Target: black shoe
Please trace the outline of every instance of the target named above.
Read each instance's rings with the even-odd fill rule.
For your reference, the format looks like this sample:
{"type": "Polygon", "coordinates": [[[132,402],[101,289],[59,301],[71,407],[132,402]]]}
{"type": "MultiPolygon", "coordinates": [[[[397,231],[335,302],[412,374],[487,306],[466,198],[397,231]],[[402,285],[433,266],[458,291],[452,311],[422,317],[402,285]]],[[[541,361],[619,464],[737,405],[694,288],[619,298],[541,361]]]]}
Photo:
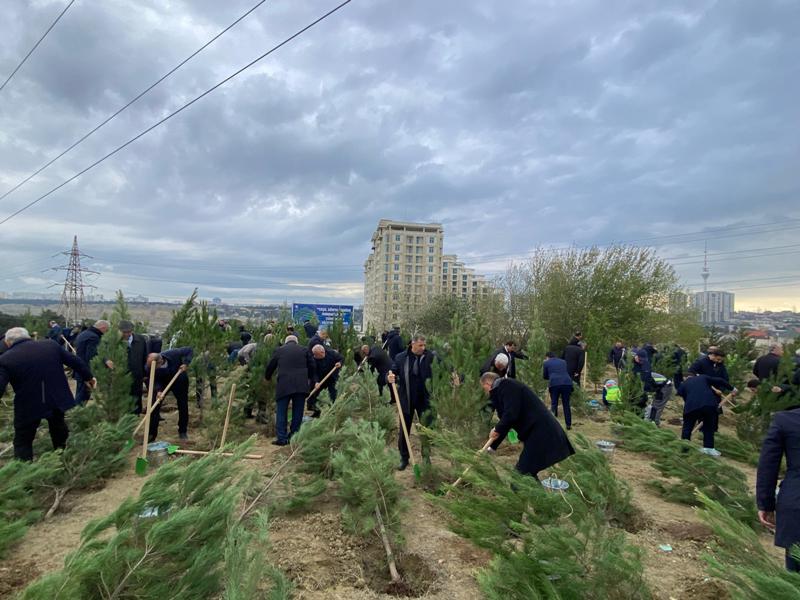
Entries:
{"type": "Polygon", "coordinates": [[[284,446],[288,445],[289,442],[287,441],[275,440],[272,443],[272,445],[280,446],[284,446]]]}
{"type": "Polygon", "coordinates": [[[188,434],[185,432],[181,433],[179,433],[179,439],[183,441],[188,441],[188,434]]]}
{"type": "Polygon", "coordinates": [[[319,418],[321,415],[321,411],[317,409],[312,412],[312,418],[319,418]]]}
{"type": "Polygon", "coordinates": [[[151,435],[151,436],[148,437],[148,444],[154,443],[156,440],[156,436],[151,435]]]}
{"type": "Polygon", "coordinates": [[[404,459],[403,458],[397,468],[398,471],[403,471],[407,468],[409,463],[408,460],[404,459]]]}
{"type": "Polygon", "coordinates": [[[161,416],[159,416],[159,422],[161,422],[166,421],[164,420],[166,419],[161,416]]]}
{"type": "Polygon", "coordinates": [[[567,431],[571,430],[571,426],[566,426],[566,430],[569,430],[567,431]]]}

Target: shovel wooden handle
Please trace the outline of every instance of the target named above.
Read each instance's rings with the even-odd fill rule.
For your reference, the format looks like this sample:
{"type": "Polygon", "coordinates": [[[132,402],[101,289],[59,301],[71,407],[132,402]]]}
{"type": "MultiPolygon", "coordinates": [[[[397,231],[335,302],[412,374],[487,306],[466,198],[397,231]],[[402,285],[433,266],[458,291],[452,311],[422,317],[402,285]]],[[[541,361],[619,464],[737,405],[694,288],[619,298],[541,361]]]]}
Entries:
{"type": "MultiPolygon", "coordinates": [[[[207,455],[212,452],[205,451],[177,449],[173,452],[176,454],[193,455],[207,455]]],[[[258,460],[263,459],[263,455],[246,454],[241,457],[247,459],[258,460]]],[[[233,453],[228,452],[224,452],[220,455],[227,457],[233,456],[233,453]]]]}
{"type": "MultiPolygon", "coordinates": [[[[140,422],[134,430],[132,435],[136,435],[138,433],[142,426],[145,426],[145,421],[149,421],[149,414],[158,407],[178,377],[183,371],[179,370],[165,388],[159,395],[156,401],[152,406],[148,406],[148,410],[144,418],[140,422]]],[[[148,398],[151,398],[154,387],[154,371],[152,367],[155,362],[154,360],[151,364],[151,374],[150,383],[148,387],[148,398]]],[[[145,433],[146,437],[150,426],[146,426],[145,433]]]]}
{"type": "MultiPolygon", "coordinates": [[[[461,476],[457,480],[451,484],[451,487],[455,487],[458,486],[469,471],[471,467],[468,466],[463,472],[461,476]]],[[[489,439],[484,445],[476,454],[480,454],[486,451],[492,446],[493,440],[489,439]]],[[[450,494],[449,490],[447,494],[450,494]]]]}
{"type": "Polygon", "coordinates": [[[155,366],[155,361],[151,362],[150,371],[149,384],[147,400],[147,408],[144,420],[143,419],[144,429],[144,434],[141,459],[147,460],[147,449],[150,425],[150,415],[152,411],[152,402],[154,390],[155,374],[156,364],[155,366]]]}
{"type": "Polygon", "coordinates": [[[305,399],[307,402],[317,391],[321,389],[323,385],[333,374],[336,370],[341,367],[334,366],[324,377],[319,383],[308,395],[305,399]]]}
{"type": "Polygon", "coordinates": [[[65,343],[73,354],[77,354],[77,352],[73,345],[64,337],[66,336],[60,335],[61,338],[65,343]]]}
{"type": "Polygon", "coordinates": [[[227,432],[229,424],[232,405],[233,400],[235,396],[236,388],[236,383],[233,383],[231,389],[223,428],[220,441],[220,448],[224,447],[226,439],[227,432]]]}
{"type": "Polygon", "coordinates": [[[394,397],[402,430],[408,451],[409,455],[409,459],[412,467],[417,464],[414,455],[410,441],[408,429],[402,410],[398,391],[395,383],[390,383],[390,388],[394,397]]]}

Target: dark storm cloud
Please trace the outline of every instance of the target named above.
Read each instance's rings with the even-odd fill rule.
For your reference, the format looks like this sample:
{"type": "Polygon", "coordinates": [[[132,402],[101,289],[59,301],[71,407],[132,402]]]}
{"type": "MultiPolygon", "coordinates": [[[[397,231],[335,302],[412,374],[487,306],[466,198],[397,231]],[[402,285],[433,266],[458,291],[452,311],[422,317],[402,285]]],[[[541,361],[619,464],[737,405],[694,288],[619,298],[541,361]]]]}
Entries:
{"type": "MultiPolygon", "coordinates": [[[[360,300],[361,272],[371,234],[380,218],[444,222],[447,252],[459,253],[492,271],[540,244],[581,245],[708,230],[710,253],[793,244],[797,231],[787,219],[799,218],[797,169],[800,141],[797,135],[800,7],[791,1],[581,2],[356,2],[26,213],[0,227],[4,251],[13,265],[0,275],[0,289],[30,289],[52,253],[68,247],[74,233],[105,272],[98,285],[155,296],[181,296],[197,284],[204,295],[257,300],[360,300]],[[783,227],[734,230],[747,235],[725,237],[715,228],[781,221],[783,227]]],[[[78,1],[0,96],[0,192],[7,189],[120,106],[250,7],[251,2],[78,1]]],[[[20,207],[176,108],[324,12],[319,2],[269,2],[81,147],[0,204],[0,217],[20,207]]],[[[0,72],[9,73],[64,3],[13,1],[6,8],[8,35],[0,40],[0,72]]],[[[768,259],[714,260],[711,280],[745,282],[760,276],[798,276],[795,253],[768,259]]],[[[659,245],[689,284],[697,283],[703,242],[695,235],[690,242],[659,245]]],[[[799,288],[740,290],[740,298],[781,304],[799,288]]]]}

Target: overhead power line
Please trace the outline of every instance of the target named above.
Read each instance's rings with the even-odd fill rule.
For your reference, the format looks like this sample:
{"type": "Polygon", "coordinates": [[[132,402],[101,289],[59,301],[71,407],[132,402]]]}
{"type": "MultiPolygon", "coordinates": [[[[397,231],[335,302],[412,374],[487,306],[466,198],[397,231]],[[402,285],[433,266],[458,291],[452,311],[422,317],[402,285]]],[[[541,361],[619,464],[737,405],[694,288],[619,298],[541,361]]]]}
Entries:
{"type": "Polygon", "coordinates": [[[60,20],[76,0],[70,0],[70,1],[53,22],[16,67],[7,78],[0,87],[0,93],[4,89],[9,82],[24,64],[50,32],[60,20]]]}
{"type": "Polygon", "coordinates": [[[180,62],[161,77],[108,117],[61,152],[15,185],[0,196],[0,200],[2,200],[17,190],[83,142],[131,106],[178,70],[184,65],[244,19],[267,0],[260,0],[251,8],[222,30],[191,54],[180,62]]]}
{"type": "Polygon", "coordinates": [[[338,5],[299,30],[250,62],[223,79],[207,90],[167,115],[99,159],[89,165],[61,183],[9,215],[0,221],[0,225],[2,225],[89,171],[161,125],[177,115],[237,76],[329,17],[351,2],[353,0],[346,0],[338,5]]]}

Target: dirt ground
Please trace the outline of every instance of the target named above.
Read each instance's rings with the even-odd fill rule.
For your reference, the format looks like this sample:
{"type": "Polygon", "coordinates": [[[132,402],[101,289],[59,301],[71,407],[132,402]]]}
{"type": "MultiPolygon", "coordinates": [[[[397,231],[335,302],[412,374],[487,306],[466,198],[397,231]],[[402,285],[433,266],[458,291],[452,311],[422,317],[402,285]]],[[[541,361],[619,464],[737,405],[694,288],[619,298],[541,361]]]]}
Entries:
{"type": "MultiPolygon", "coordinates": [[[[295,597],[304,600],[357,600],[397,598],[387,593],[388,574],[384,574],[383,549],[354,538],[344,531],[335,498],[317,503],[308,514],[275,517],[271,523],[271,560],[295,582],[295,597]]],[[[632,487],[634,501],[644,516],[641,530],[627,534],[631,542],[643,549],[646,578],[658,600],[724,600],[729,597],[721,583],[708,578],[701,555],[709,550],[710,530],[702,524],[691,507],[665,502],[648,490],[645,483],[658,475],[647,456],[618,449],[609,457],[614,473],[632,487]],[[669,544],[671,552],[658,548],[669,544]]],[[[396,475],[406,485],[410,508],[404,520],[405,544],[397,563],[408,585],[407,596],[433,599],[464,600],[482,598],[474,574],[491,560],[489,553],[448,531],[444,517],[415,486],[410,469],[396,475]]],[[[69,552],[78,547],[81,531],[90,519],[101,517],[114,510],[124,498],[137,494],[147,478],[134,475],[132,454],[130,468],[96,489],[68,494],[60,511],[49,521],[33,525],[12,556],[0,564],[0,598],[6,598],[43,573],[60,568],[69,552]]],[[[575,420],[573,430],[592,440],[613,439],[605,413],[575,420]]],[[[288,450],[274,447],[262,433],[253,452],[265,455],[262,461],[248,461],[248,466],[264,470],[288,450]]],[[[176,414],[166,406],[159,438],[177,443],[176,414]]],[[[190,422],[190,442],[182,447],[205,449],[206,444],[199,433],[195,413],[190,422]]],[[[729,461],[748,474],[749,485],[754,489],[755,475],[753,467],[729,461]]],[[[514,461],[518,447],[509,447],[500,452],[499,460],[514,461]]],[[[666,420],[677,416],[676,404],[672,402],[661,426],[678,430],[666,420]]],[[[774,548],[766,531],[762,536],[765,547],[770,548],[778,561],[782,561],[782,552],[774,548]]],[[[246,427],[249,432],[264,430],[249,420],[246,427]]]]}

